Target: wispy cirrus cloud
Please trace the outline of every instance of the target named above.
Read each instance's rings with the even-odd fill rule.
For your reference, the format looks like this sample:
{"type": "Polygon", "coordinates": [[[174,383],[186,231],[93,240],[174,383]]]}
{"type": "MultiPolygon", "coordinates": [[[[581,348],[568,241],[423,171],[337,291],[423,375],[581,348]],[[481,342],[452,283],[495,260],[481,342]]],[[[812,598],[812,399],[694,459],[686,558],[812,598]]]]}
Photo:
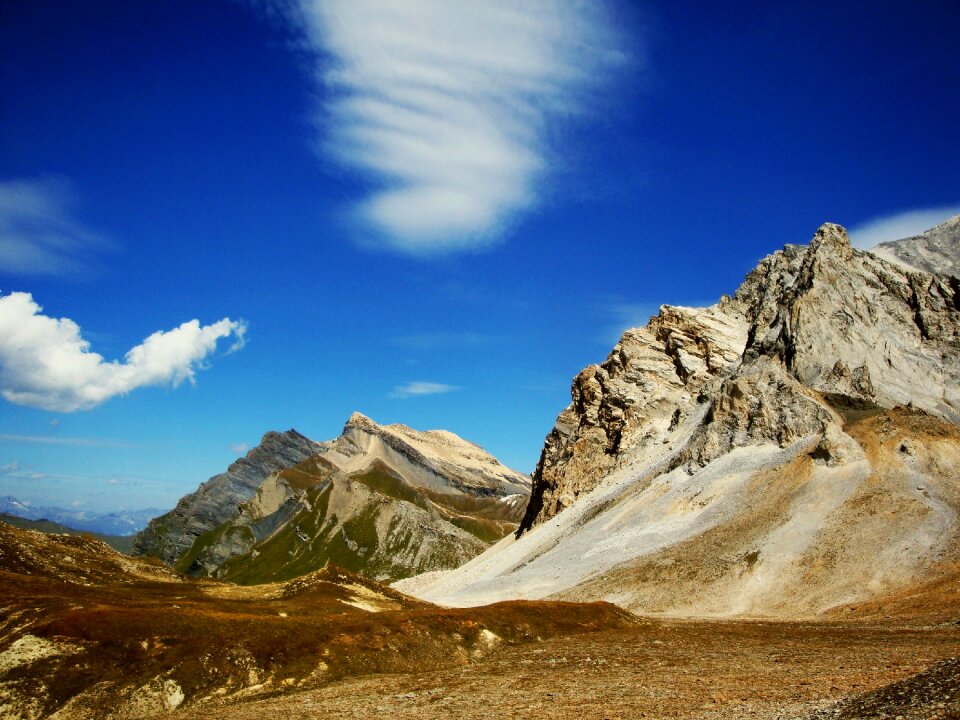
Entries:
{"type": "Polygon", "coordinates": [[[156,385],[178,386],[184,381],[194,382],[197,369],[203,368],[203,361],[215,351],[219,340],[234,337],[229,353],[243,346],[247,324],[227,318],[202,327],[198,320],[190,320],[171,330],[155,332],[126,353],[123,361],[106,361],[100,354],[90,351],[90,343],[82,337],[80,327],[68,318],[57,319],[41,314],[42,309],[29,293],[16,292],[0,297],[0,395],[10,402],[47,410],[68,412],[93,408],[115,396],[126,394],[140,387],[156,385]]]}
{"type": "Polygon", "coordinates": [[[536,206],[551,169],[549,136],[558,121],[583,112],[592,94],[626,58],[603,3],[556,0],[485,0],[481,2],[450,2],[446,0],[299,0],[299,16],[308,42],[319,52],[317,79],[328,90],[328,102],[319,115],[325,151],[336,160],[369,176],[376,187],[357,207],[358,219],[379,241],[400,250],[418,254],[472,248],[491,243],[520,214],[536,206]]]}
{"type": "Polygon", "coordinates": [[[849,236],[853,245],[861,249],[870,249],[883,242],[916,236],[931,228],[960,213],[960,204],[933,208],[908,210],[875,218],[860,224],[849,230],[849,236]]]}
{"type": "Polygon", "coordinates": [[[92,259],[96,254],[116,249],[116,244],[104,235],[89,228],[76,218],[76,194],[69,182],[59,179],[20,179],[0,183],[0,269],[11,274],[57,276],[86,273],[90,268],[92,259]]]}
{"type": "Polygon", "coordinates": [[[443,394],[454,392],[463,389],[458,386],[426,381],[414,381],[406,384],[394,387],[392,391],[388,394],[388,398],[393,399],[404,399],[417,396],[421,396],[443,394]]]}

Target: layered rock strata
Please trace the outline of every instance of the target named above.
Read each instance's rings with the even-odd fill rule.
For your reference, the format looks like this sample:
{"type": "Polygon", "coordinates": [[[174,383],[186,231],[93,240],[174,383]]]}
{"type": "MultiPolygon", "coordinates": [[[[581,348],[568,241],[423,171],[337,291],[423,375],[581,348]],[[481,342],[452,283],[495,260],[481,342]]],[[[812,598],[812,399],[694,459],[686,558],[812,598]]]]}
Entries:
{"type": "Polygon", "coordinates": [[[829,401],[844,407],[889,407],[911,404],[954,423],[960,420],[960,347],[958,340],[959,288],[955,279],[909,270],[852,248],[844,228],[828,223],[820,228],[808,246],[789,245],[763,260],[731,298],[704,309],[666,307],[644,328],[628,330],[603,365],[587,367],[574,379],[571,405],[562,412],[546,440],[534,477],[533,495],[520,529],[521,533],[552,517],[594,488],[619,465],[625,450],[672,444],[679,424],[703,402],[711,405],[703,431],[684,456],[703,464],[738,445],[772,439],[781,445],[810,432],[825,432],[831,416],[829,401]]]}
{"type": "Polygon", "coordinates": [[[406,592],[449,605],[468,605],[508,598],[605,599],[637,612],[685,616],[721,615],[805,617],[851,603],[893,596],[952,572],[960,557],[960,296],[955,278],[911,270],[851,247],[843,227],[826,223],[807,246],[789,245],[760,262],[733,297],[704,310],[666,308],[643,329],[628,331],[604,364],[587,368],[573,381],[573,401],[546,440],[522,530],[454,571],[412,578],[397,585],[406,592]]]}
{"type": "Polygon", "coordinates": [[[269,432],[264,435],[259,445],[230,465],[227,471],[212,477],[191,494],[184,496],[173,510],[154,519],[136,537],[134,554],[157,557],[167,564],[174,564],[191,546],[197,537],[215,528],[233,516],[241,503],[251,498],[264,480],[278,471],[294,466],[319,452],[323,446],[292,429],[285,432],[269,432]]]}
{"type": "Polygon", "coordinates": [[[517,527],[530,493],[530,478],[505,467],[478,446],[446,431],[421,432],[402,425],[380,425],[359,413],[352,414],[338,439],[314,445],[315,454],[299,463],[269,474],[225,519],[197,536],[175,562],[177,569],[196,576],[212,576],[248,583],[288,579],[317,569],[330,562],[378,579],[393,580],[426,571],[456,568],[517,527]]]}

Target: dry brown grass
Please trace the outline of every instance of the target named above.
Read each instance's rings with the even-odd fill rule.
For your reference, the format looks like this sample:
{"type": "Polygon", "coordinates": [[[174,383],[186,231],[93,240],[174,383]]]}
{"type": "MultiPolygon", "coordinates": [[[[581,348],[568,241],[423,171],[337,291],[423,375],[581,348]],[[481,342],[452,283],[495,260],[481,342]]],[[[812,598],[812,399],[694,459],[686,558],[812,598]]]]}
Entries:
{"type": "MultiPolygon", "coordinates": [[[[48,643],[80,649],[69,655],[55,655],[11,668],[0,680],[16,699],[34,698],[45,715],[73,701],[81,718],[128,712],[139,689],[157,681],[174,681],[190,704],[206,697],[233,698],[307,688],[373,673],[415,672],[463,665],[481,658],[498,646],[534,642],[553,637],[629,627],[636,622],[631,615],[608,604],[509,602],[472,610],[439,608],[413,599],[341,569],[329,568],[291,582],[245,588],[210,581],[152,580],[153,565],[130,560],[126,571],[103,577],[113,557],[105,546],[74,546],[75,537],[61,541],[71,547],[69,583],[57,578],[56,566],[64,557],[51,556],[44,567],[24,562],[12,571],[0,569],[0,594],[4,599],[1,617],[0,652],[27,634],[48,643]]],[[[31,557],[40,535],[1,528],[0,541],[6,557],[31,557]]]]}

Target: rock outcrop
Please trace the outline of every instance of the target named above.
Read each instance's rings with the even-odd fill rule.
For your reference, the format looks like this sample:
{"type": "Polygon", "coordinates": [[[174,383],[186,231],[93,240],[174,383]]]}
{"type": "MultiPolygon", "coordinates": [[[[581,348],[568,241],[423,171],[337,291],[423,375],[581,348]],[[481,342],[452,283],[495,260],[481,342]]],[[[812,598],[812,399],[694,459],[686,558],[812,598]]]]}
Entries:
{"type": "Polygon", "coordinates": [[[200,486],[194,493],[184,496],[173,510],[150,521],[147,527],[136,536],[134,554],[157,557],[167,564],[175,564],[199,536],[214,529],[233,516],[241,503],[251,498],[264,480],[276,472],[294,466],[319,452],[323,446],[292,429],[285,432],[269,432],[264,435],[259,445],[230,465],[227,471],[211,478],[200,486]]]}
{"type": "Polygon", "coordinates": [[[789,245],[761,261],[733,296],[707,309],[665,308],[645,328],[627,331],[606,362],[583,370],[574,381],[571,402],[547,438],[534,478],[532,498],[519,532],[457,570],[399,583],[406,592],[446,604],[471,604],[505,598],[608,599],[635,611],[679,615],[805,615],[894,591],[937,572],[939,565],[960,560],[960,290],[956,278],[908,269],[852,247],[842,226],[826,223],[807,246],[789,245]]]}
{"type": "Polygon", "coordinates": [[[881,243],[869,251],[889,261],[915,269],[930,273],[960,277],[960,215],[956,215],[943,223],[917,236],[881,243]]]}
{"type": "Polygon", "coordinates": [[[718,304],[707,308],[689,308],[664,305],[646,327],[627,330],[604,363],[587,367],[573,380],[571,404],[560,415],[546,440],[534,476],[533,493],[520,529],[521,533],[572,505],[579,496],[592,490],[614,469],[626,448],[668,446],[683,423],[739,361],[747,336],[747,322],[739,304],[727,297],[718,304]]]}
{"type": "Polygon", "coordinates": [[[763,260],[732,297],[706,309],[665,307],[645,328],[628,330],[603,365],[586,367],[573,381],[572,401],[548,435],[534,477],[533,495],[520,529],[521,533],[552,517],[596,486],[618,466],[626,450],[674,444],[678,426],[703,403],[713,403],[702,435],[685,454],[702,465],[738,445],[771,440],[783,446],[800,435],[825,431],[832,412],[820,402],[824,397],[842,405],[890,407],[911,404],[952,422],[960,421],[960,347],[957,334],[960,289],[954,279],[908,270],[852,248],[844,228],[829,223],[819,229],[809,246],[790,245],[763,260]]]}
{"type": "Polygon", "coordinates": [[[421,572],[458,567],[516,528],[530,493],[530,478],[505,467],[479,447],[445,431],[420,432],[402,425],[381,426],[359,413],[352,414],[339,438],[320,445],[317,454],[294,466],[269,475],[229,518],[201,535],[177,561],[177,569],[193,575],[218,577],[248,584],[292,578],[317,569],[330,562],[380,580],[394,580],[421,572]]]}

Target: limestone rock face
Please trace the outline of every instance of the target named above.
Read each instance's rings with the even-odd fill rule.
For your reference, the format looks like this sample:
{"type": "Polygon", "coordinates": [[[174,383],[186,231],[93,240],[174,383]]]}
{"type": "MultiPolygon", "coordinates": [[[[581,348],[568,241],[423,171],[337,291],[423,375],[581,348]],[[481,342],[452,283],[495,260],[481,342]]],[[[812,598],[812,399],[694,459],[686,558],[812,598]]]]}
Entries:
{"type": "Polygon", "coordinates": [[[232,516],[242,502],[250,499],[264,480],[277,471],[294,466],[320,451],[323,447],[292,429],[285,432],[267,432],[259,445],[228,467],[227,471],[211,478],[200,486],[197,491],[182,498],[173,510],[152,520],[136,537],[134,554],[154,556],[169,564],[174,564],[199,536],[215,528],[232,516]]]}
{"type": "Polygon", "coordinates": [[[952,570],[960,559],[960,292],[957,278],[912,270],[851,247],[843,227],[826,223],[806,246],[790,245],[762,260],[732,297],[709,309],[665,308],[645,328],[627,331],[603,365],[587,367],[573,382],[572,401],[546,439],[522,530],[456,570],[401,581],[399,589],[447,605],[474,605],[509,599],[609,600],[636,612],[686,616],[811,616],[848,603],[897,595],[952,570]]]}
{"type": "Polygon", "coordinates": [[[619,467],[625,454],[658,446],[672,449],[679,426],[703,404],[710,405],[703,427],[677,461],[704,464],[737,446],[773,441],[782,447],[804,435],[822,432],[841,421],[830,403],[846,409],[911,405],[954,423],[960,421],[960,286],[955,278],[913,271],[852,248],[844,228],[830,223],[821,226],[808,246],[789,245],[761,261],[733,296],[712,307],[699,309],[664,306],[645,328],[628,330],[603,365],[586,367],[573,381],[571,405],[563,411],[546,439],[534,477],[532,498],[520,528],[521,533],[557,514],[619,467]]]}
{"type": "Polygon", "coordinates": [[[225,521],[198,537],[179,559],[176,568],[191,575],[218,577],[248,583],[289,579],[332,563],[381,580],[396,580],[419,572],[456,568],[517,527],[529,496],[531,479],[504,466],[478,446],[446,431],[421,432],[402,425],[380,425],[358,413],[353,414],[336,440],[318,444],[316,454],[294,466],[269,475],[225,521]]]}
{"type": "Polygon", "coordinates": [[[882,243],[871,249],[870,252],[889,261],[914,269],[936,274],[960,277],[960,214],[917,236],[882,243]]]}
{"type": "Polygon", "coordinates": [[[911,404],[952,422],[960,421],[960,403],[958,367],[960,344],[960,290],[955,279],[908,270],[851,247],[844,229],[829,223],[820,228],[809,246],[800,252],[792,248],[767,258],[750,275],[735,297],[745,306],[752,327],[744,358],[774,355],[802,385],[825,394],[836,394],[886,407],[911,404]]]}
{"type": "Polygon", "coordinates": [[[475,495],[503,497],[514,494],[528,495],[531,484],[530,478],[505,466],[480,447],[450,432],[442,430],[418,431],[402,424],[380,425],[360,413],[353,413],[346,423],[343,433],[323,452],[325,459],[348,472],[359,465],[369,464],[374,456],[417,477],[417,482],[444,492],[462,492],[475,495]]]}
{"type": "Polygon", "coordinates": [[[668,445],[685,418],[689,416],[739,361],[747,336],[747,322],[738,303],[728,298],[709,308],[663,307],[646,327],[627,330],[604,363],[587,367],[573,380],[571,405],[562,412],[546,440],[534,477],[533,495],[521,525],[521,532],[569,507],[581,494],[591,491],[615,466],[624,448],[668,445]]]}

